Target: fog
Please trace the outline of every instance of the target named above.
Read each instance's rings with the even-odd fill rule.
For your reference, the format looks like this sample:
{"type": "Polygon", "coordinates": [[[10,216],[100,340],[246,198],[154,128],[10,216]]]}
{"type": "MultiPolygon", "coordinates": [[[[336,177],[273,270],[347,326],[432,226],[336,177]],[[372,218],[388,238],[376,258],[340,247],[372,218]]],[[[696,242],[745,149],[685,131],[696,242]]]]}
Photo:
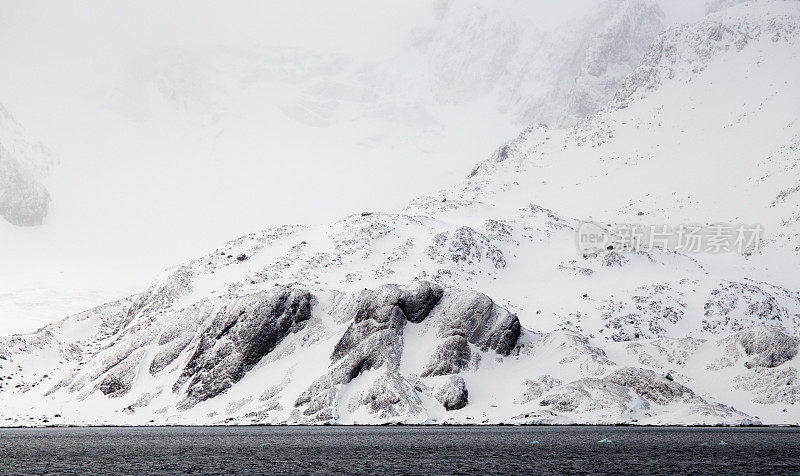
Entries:
{"type": "MultiPolygon", "coordinates": [[[[42,226],[20,228],[1,222],[0,331],[30,331],[56,318],[141,290],[159,271],[203,253],[244,233],[284,223],[318,223],[370,209],[397,209],[416,196],[452,183],[526,124],[536,120],[562,126],[576,119],[563,103],[579,70],[570,69],[591,36],[611,15],[616,2],[454,2],[349,0],[342,2],[103,2],[0,2],[0,102],[34,141],[43,143],[55,165],[43,180],[53,200],[42,226]]],[[[666,8],[665,24],[700,14],[697,7],[666,8]]]]}

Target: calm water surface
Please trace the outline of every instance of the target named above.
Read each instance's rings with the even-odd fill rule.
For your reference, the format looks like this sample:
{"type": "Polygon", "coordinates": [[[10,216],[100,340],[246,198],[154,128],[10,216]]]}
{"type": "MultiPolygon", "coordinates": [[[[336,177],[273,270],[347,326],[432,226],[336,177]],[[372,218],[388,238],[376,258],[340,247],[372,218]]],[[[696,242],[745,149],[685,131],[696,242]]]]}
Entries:
{"type": "Polygon", "coordinates": [[[800,474],[800,428],[641,428],[619,427],[213,427],[182,427],[178,428],[74,428],[0,429],[0,474],[79,474],[94,473],[137,474],[297,474],[320,473],[375,474],[496,474],[522,473],[685,474],[800,474]]]}

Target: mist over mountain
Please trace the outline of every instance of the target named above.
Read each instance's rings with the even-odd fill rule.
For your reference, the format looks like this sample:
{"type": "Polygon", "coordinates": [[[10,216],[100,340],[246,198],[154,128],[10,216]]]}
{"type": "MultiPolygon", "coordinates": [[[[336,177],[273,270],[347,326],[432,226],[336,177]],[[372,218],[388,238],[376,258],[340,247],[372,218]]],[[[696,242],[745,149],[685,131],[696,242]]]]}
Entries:
{"type": "Polygon", "coordinates": [[[399,207],[414,197],[451,184],[529,122],[567,126],[602,107],[664,26],[704,13],[692,2],[613,1],[545,2],[475,2],[342,2],[309,6],[272,2],[241,2],[234,8],[209,2],[141,2],[93,3],[91,16],[60,3],[10,4],[2,21],[0,51],[7,69],[0,81],[0,101],[31,136],[42,142],[59,164],[45,177],[17,167],[4,176],[3,194],[14,207],[16,220],[39,225],[33,231],[0,225],[4,246],[0,251],[5,267],[0,282],[13,296],[0,303],[0,329],[26,331],[145,286],[155,272],[211,250],[218,243],[266,226],[287,223],[320,223],[348,213],[399,207]]]}
{"type": "MultiPolygon", "coordinates": [[[[127,91],[125,96],[104,96],[109,145],[128,133],[145,141],[135,151],[154,163],[170,155],[169,167],[130,169],[137,207],[161,216],[158,248],[136,231],[137,216],[123,206],[124,230],[143,252],[167,255],[171,240],[187,252],[254,220],[295,218],[250,232],[165,270],[141,290],[62,319],[33,333],[0,338],[0,416],[6,424],[380,424],[384,423],[641,424],[798,424],[800,292],[796,287],[799,259],[796,104],[800,104],[799,2],[693,2],[694,10],[677,13],[665,3],[626,1],[556,6],[541,11],[515,3],[444,3],[403,11],[380,45],[326,29],[287,48],[286,24],[270,48],[201,42],[169,48],[142,48],[100,91],[127,91]],[[192,223],[166,197],[184,197],[209,220],[192,223]],[[666,242],[621,234],[633,224],[640,230],[671,231],[666,242]],[[686,246],[686,226],[705,232],[705,248],[686,246]],[[221,157],[214,180],[204,176],[213,157],[221,157]],[[301,210],[303,201],[320,204],[317,217],[301,210]],[[606,240],[589,246],[581,240],[590,232],[606,240]],[[295,203],[272,213],[267,196],[277,204],[295,203]],[[496,139],[488,152],[475,145],[496,139]],[[324,214],[340,211],[343,218],[323,219],[324,214]],[[494,138],[512,128],[511,140],[494,138]],[[192,188],[204,183],[204,198],[192,188]]],[[[110,230],[107,248],[90,249],[125,274],[132,259],[110,230]]],[[[108,199],[109,213],[116,217],[124,203],[108,199]]],[[[159,220],[138,223],[145,232],[159,220]]]]}
{"type": "Polygon", "coordinates": [[[8,222],[17,226],[31,226],[40,225],[47,214],[50,203],[50,194],[42,182],[52,164],[48,151],[42,144],[30,141],[25,131],[0,104],[0,215],[8,222]]]}

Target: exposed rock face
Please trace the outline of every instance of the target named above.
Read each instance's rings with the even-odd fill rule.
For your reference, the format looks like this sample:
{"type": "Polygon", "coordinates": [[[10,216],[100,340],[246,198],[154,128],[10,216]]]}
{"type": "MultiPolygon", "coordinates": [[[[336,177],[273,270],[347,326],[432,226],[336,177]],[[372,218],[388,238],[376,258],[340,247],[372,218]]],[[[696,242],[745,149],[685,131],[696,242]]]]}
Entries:
{"type": "Polygon", "coordinates": [[[653,410],[652,404],[664,407],[682,405],[689,408],[698,415],[699,421],[708,418],[713,420],[722,416],[734,417],[745,423],[752,422],[745,414],[727,406],[707,401],[697,395],[690,389],[664,376],[659,375],[651,370],[627,367],[616,370],[603,379],[583,378],[558,388],[541,398],[538,405],[560,413],[580,414],[590,412],[612,421],[626,415],[634,415],[649,416],[653,410]]]}
{"type": "Polygon", "coordinates": [[[787,311],[781,304],[778,298],[755,284],[734,282],[723,282],[718,289],[713,290],[709,299],[705,305],[705,316],[704,325],[706,329],[711,330],[729,329],[735,331],[743,330],[755,324],[767,324],[779,325],[789,317],[787,311]]]}
{"type": "Polygon", "coordinates": [[[738,340],[745,352],[750,358],[744,365],[749,368],[756,367],[764,367],[771,368],[776,367],[794,358],[798,351],[798,344],[799,340],[786,334],[780,330],[772,328],[761,331],[747,331],[738,335],[738,340]]]}
{"type": "Polygon", "coordinates": [[[563,386],[547,394],[540,400],[539,405],[560,413],[572,413],[591,412],[604,416],[619,415],[623,414],[630,408],[634,408],[634,400],[627,388],[618,384],[601,379],[589,378],[584,378],[563,386]]]}
{"type": "Polygon", "coordinates": [[[629,261],[624,255],[616,251],[609,251],[601,254],[602,259],[601,262],[603,266],[610,267],[621,267],[629,261]]]}
{"type": "Polygon", "coordinates": [[[388,364],[391,369],[396,370],[402,348],[402,331],[407,321],[420,322],[425,319],[444,294],[440,286],[423,282],[407,287],[392,285],[382,286],[375,291],[363,291],[356,300],[353,322],[336,345],[331,356],[332,362],[347,358],[340,366],[348,368],[347,381],[356,377],[363,371],[388,364]]]}
{"type": "Polygon", "coordinates": [[[422,377],[444,375],[457,373],[469,364],[471,357],[471,352],[467,338],[462,335],[451,335],[444,340],[438,347],[434,355],[432,355],[426,368],[421,375],[422,377]]]}
{"type": "Polygon", "coordinates": [[[645,399],[656,404],[663,405],[694,396],[694,392],[688,388],[663,376],[658,375],[654,371],[646,369],[639,369],[630,367],[626,367],[615,371],[605,379],[610,382],[630,388],[645,399]]]}
{"type": "Polygon", "coordinates": [[[127,314],[129,322],[138,314],[144,311],[156,311],[168,307],[173,304],[175,300],[191,292],[192,288],[192,281],[194,274],[193,270],[188,266],[182,266],[168,274],[165,278],[150,286],[147,290],[136,297],[133,304],[129,309],[127,314]]]}
{"type": "Polygon", "coordinates": [[[606,303],[602,317],[607,322],[606,326],[613,331],[612,338],[617,341],[628,341],[643,338],[658,337],[667,333],[668,328],[676,324],[684,318],[686,304],[682,299],[683,295],[680,291],[672,289],[668,284],[659,284],[637,287],[636,294],[627,302],[610,301],[606,303]]]}
{"type": "Polygon", "coordinates": [[[132,381],[131,379],[124,380],[118,375],[109,375],[96,387],[105,395],[111,397],[119,396],[123,395],[129,391],[132,381]]]}
{"type": "Polygon", "coordinates": [[[355,405],[351,405],[350,410],[355,413],[360,408],[366,408],[368,412],[382,419],[388,419],[417,414],[424,413],[424,407],[416,391],[408,381],[395,372],[390,372],[379,376],[367,390],[363,392],[355,405]]]}
{"type": "Polygon", "coordinates": [[[410,286],[403,292],[398,301],[398,304],[408,320],[413,323],[418,323],[425,319],[431,311],[439,302],[444,294],[444,290],[441,286],[425,281],[420,281],[410,286]]]}
{"type": "Polygon", "coordinates": [[[740,347],[748,359],[744,363],[744,367],[751,368],[759,367],[766,368],[772,368],[777,367],[797,356],[800,339],[787,335],[782,328],[767,326],[754,329],[738,332],[718,342],[718,346],[726,348],[729,359],[720,362],[725,366],[729,366],[738,361],[741,354],[740,347]]]}
{"type": "Polygon", "coordinates": [[[394,407],[401,403],[396,398],[408,394],[399,382],[403,380],[397,373],[403,348],[402,335],[407,321],[420,322],[425,319],[443,296],[444,290],[439,286],[424,281],[410,286],[384,285],[373,291],[365,290],[360,293],[350,307],[354,315],[353,321],[335,346],[331,356],[333,366],[328,375],[323,375],[308,389],[299,396],[295,403],[296,407],[304,407],[302,415],[320,420],[327,420],[333,417],[332,405],[339,386],[350,382],[366,371],[383,367],[386,373],[385,382],[375,384],[365,397],[371,402],[370,407],[373,412],[390,414],[394,411],[380,407],[382,403],[394,407]]]}
{"type": "Polygon", "coordinates": [[[800,404],[800,378],[798,378],[798,372],[795,368],[783,366],[778,368],[762,368],[756,367],[751,369],[748,374],[735,377],[736,388],[750,391],[756,394],[754,402],[769,405],[777,402],[792,405],[800,404]]]}
{"type": "Polygon", "coordinates": [[[199,342],[175,386],[176,391],[188,380],[185,404],[189,406],[220,394],[238,381],[267,354],[273,350],[287,334],[297,331],[311,316],[312,298],[309,292],[288,288],[283,288],[276,291],[250,296],[222,308],[200,338],[199,342]]]}
{"type": "Polygon", "coordinates": [[[719,12],[696,24],[673,27],[660,34],[650,47],[639,65],[623,82],[616,92],[612,103],[617,107],[627,107],[632,100],[646,96],[649,92],[657,88],[667,79],[673,80],[677,78],[686,82],[699,72],[704,70],[711,59],[721,52],[731,49],[741,50],[749,43],[765,36],[774,41],[786,41],[797,36],[799,32],[791,17],[779,18],[746,16],[741,18],[730,17],[724,12],[719,12]]]}
{"type": "Polygon", "coordinates": [[[295,407],[301,410],[301,417],[313,421],[327,421],[335,418],[334,409],[334,405],[338,387],[333,384],[327,374],[326,375],[314,382],[311,386],[298,396],[295,402],[295,407]]]}
{"type": "Polygon", "coordinates": [[[436,397],[448,411],[457,410],[465,407],[468,403],[468,391],[464,379],[457,376],[451,376],[446,383],[442,385],[436,394],[436,397]]]}
{"type": "MultiPolygon", "coordinates": [[[[504,356],[509,354],[519,339],[521,328],[516,316],[494,304],[491,299],[480,293],[446,293],[440,286],[426,282],[419,282],[410,286],[384,285],[373,291],[363,290],[347,308],[354,314],[353,321],[335,346],[331,356],[332,365],[328,374],[322,376],[297,398],[298,417],[309,418],[313,421],[325,421],[334,417],[338,389],[356,379],[367,371],[381,371],[380,375],[360,400],[369,402],[369,411],[375,414],[390,416],[397,414],[399,408],[412,409],[419,407],[417,391],[399,371],[404,346],[403,330],[408,322],[420,323],[424,321],[434,329],[438,338],[443,339],[421,373],[422,378],[457,373],[468,365],[472,356],[471,344],[483,351],[491,351],[504,356]]],[[[453,396],[452,405],[466,404],[466,387],[460,392],[459,380],[450,380],[454,383],[446,393],[453,396]]]]}
{"type": "Polygon", "coordinates": [[[469,265],[484,261],[488,262],[495,268],[504,268],[507,263],[502,251],[493,244],[491,240],[481,233],[469,227],[461,227],[452,232],[444,232],[435,236],[432,244],[427,250],[428,256],[442,263],[445,258],[455,263],[461,263],[469,265]]]}
{"type": "Polygon", "coordinates": [[[563,384],[564,382],[549,375],[545,375],[535,380],[528,379],[523,382],[523,391],[515,401],[520,404],[524,404],[530,402],[539,398],[546,392],[563,384]]]}
{"type": "Polygon", "coordinates": [[[508,356],[516,345],[520,335],[521,328],[517,316],[498,306],[485,294],[470,292],[453,296],[441,305],[431,317],[438,323],[438,336],[442,338],[453,336],[465,337],[468,342],[483,350],[491,349],[501,355],[508,356]]]}

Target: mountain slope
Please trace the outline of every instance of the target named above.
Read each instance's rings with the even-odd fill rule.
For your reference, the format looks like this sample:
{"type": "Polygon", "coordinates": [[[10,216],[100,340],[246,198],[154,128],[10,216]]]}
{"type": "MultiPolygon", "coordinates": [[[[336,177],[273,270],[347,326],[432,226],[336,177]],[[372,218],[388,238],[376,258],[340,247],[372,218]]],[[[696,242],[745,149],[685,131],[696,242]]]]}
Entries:
{"type": "Polygon", "coordinates": [[[605,109],[565,130],[533,125],[477,166],[463,182],[390,213],[366,211],[321,227],[285,226],[247,235],[167,273],[143,293],[69,318],[33,334],[0,339],[0,413],[6,424],[95,423],[571,423],[708,424],[800,423],[799,386],[800,296],[796,289],[798,224],[792,170],[798,159],[795,106],[798,98],[800,7],[796,2],[746,3],[716,12],[697,24],[672,28],[660,35],[605,109]],[[596,248],[577,247],[584,220],[611,236],[622,225],[658,226],[759,224],[764,230],[763,244],[725,253],[694,253],[668,246],[640,246],[617,240],[596,248]]]}
{"type": "MultiPolygon", "coordinates": [[[[253,3],[234,9],[211,3],[184,8],[175,4],[167,15],[161,2],[94,3],[91,16],[67,5],[20,4],[8,12],[0,29],[0,53],[8,72],[0,77],[0,98],[61,160],[46,182],[54,201],[49,220],[34,232],[0,227],[4,245],[0,252],[7,278],[0,283],[10,297],[0,300],[0,334],[32,331],[44,324],[124,295],[121,290],[141,289],[164,265],[184,262],[233,237],[270,224],[328,221],[364,207],[394,210],[418,195],[453,183],[468,168],[530,120],[570,124],[603,106],[667,21],[656,0],[507,1],[409,2],[380,4],[351,0],[316,6],[274,1],[253,3]],[[303,177],[299,182],[272,177],[303,177]],[[217,226],[207,226],[212,215],[217,226]]],[[[17,200],[39,203],[20,193],[17,200]]]]}

